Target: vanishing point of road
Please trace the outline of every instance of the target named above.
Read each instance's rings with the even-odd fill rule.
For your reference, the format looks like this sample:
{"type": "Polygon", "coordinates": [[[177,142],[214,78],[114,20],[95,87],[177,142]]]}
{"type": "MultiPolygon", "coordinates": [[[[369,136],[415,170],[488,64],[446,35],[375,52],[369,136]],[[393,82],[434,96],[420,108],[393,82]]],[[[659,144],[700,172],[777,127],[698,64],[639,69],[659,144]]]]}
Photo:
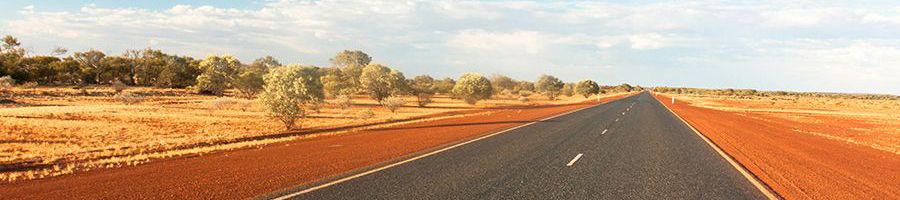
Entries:
{"type": "Polygon", "coordinates": [[[262,198],[316,199],[767,199],[765,193],[691,129],[646,91],[633,96],[580,110],[463,143],[417,157],[364,172],[358,172],[269,195],[262,198]]]}

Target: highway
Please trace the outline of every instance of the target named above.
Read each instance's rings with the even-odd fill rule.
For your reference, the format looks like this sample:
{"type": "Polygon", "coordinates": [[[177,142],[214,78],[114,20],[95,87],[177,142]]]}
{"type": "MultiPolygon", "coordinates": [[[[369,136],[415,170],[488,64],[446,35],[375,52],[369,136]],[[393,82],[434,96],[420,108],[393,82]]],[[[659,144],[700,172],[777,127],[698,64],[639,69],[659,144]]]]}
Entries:
{"type": "Polygon", "coordinates": [[[408,160],[391,163],[365,171],[358,171],[262,197],[289,199],[767,199],[764,192],[686,125],[645,91],[636,95],[563,115],[457,145],[408,160]]]}

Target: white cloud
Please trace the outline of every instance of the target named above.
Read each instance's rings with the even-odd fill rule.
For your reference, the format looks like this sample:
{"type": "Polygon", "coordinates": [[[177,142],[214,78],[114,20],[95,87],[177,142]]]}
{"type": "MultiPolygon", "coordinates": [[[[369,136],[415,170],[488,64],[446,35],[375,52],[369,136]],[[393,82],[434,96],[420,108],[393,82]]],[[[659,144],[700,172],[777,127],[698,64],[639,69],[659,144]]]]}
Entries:
{"type": "Polygon", "coordinates": [[[511,51],[523,51],[529,54],[538,54],[546,46],[553,42],[550,37],[534,31],[515,31],[508,33],[502,33],[490,32],[483,30],[477,29],[475,30],[463,30],[452,36],[448,39],[447,44],[453,47],[469,49],[494,50],[511,51]]]}
{"type": "MultiPolygon", "coordinates": [[[[32,6],[21,8],[16,18],[0,19],[0,34],[13,34],[35,52],[46,52],[58,45],[77,51],[96,47],[112,54],[128,49],[152,46],[173,53],[202,57],[209,53],[230,53],[246,60],[269,54],[291,62],[325,65],[334,52],[345,49],[360,49],[371,53],[377,61],[417,73],[444,73],[437,76],[454,76],[464,70],[489,69],[500,72],[513,71],[524,77],[545,73],[548,66],[571,79],[581,79],[595,76],[647,84],[673,83],[680,80],[654,80],[630,73],[639,68],[665,68],[700,69],[679,77],[702,80],[730,75],[737,71],[746,71],[748,82],[767,82],[767,74],[750,70],[751,66],[770,66],[784,68],[784,76],[808,77],[814,73],[833,81],[845,80],[836,74],[852,74],[854,80],[865,82],[874,87],[828,85],[834,90],[886,91],[900,94],[900,85],[890,76],[898,76],[896,40],[900,40],[900,13],[895,6],[865,5],[835,2],[755,2],[751,3],[706,1],[696,2],[653,2],[649,3],[496,1],[484,2],[460,1],[273,1],[255,9],[240,9],[211,6],[179,5],[159,10],[136,8],[109,8],[89,4],[77,10],[48,11],[32,6]],[[616,66],[604,68],[584,74],[584,66],[616,66]],[[442,70],[428,70],[424,66],[434,67],[442,70]],[[686,63],[694,68],[684,68],[686,63]]],[[[815,85],[795,89],[817,89],[815,85]]]]}

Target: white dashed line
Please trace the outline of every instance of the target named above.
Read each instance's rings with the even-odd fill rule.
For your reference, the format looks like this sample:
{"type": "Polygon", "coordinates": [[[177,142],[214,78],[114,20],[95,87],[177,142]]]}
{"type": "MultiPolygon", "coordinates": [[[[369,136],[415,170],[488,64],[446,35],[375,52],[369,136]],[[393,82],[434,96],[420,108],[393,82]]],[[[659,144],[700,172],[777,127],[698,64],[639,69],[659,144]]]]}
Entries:
{"type": "Polygon", "coordinates": [[[620,121],[619,120],[618,117],[615,121],[616,122],[620,121]]]}
{"type": "Polygon", "coordinates": [[[574,157],[566,166],[571,166],[583,156],[584,155],[580,153],[574,157]]]}
{"type": "Polygon", "coordinates": [[[601,134],[605,134],[608,130],[609,129],[604,129],[601,134]]]}

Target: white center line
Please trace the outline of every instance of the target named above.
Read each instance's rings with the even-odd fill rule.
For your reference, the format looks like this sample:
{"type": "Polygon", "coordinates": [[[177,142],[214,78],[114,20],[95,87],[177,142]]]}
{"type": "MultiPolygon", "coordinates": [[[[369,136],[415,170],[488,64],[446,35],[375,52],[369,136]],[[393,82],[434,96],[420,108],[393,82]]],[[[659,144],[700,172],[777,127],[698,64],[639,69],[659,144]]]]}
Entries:
{"type": "Polygon", "coordinates": [[[580,153],[574,157],[566,166],[572,166],[575,162],[581,158],[583,154],[580,153]]]}
{"type": "Polygon", "coordinates": [[[604,129],[601,134],[605,134],[608,130],[609,129],[604,129]]]}
{"type": "Polygon", "coordinates": [[[618,117],[615,121],[616,122],[620,121],[619,120],[618,117]]]}

